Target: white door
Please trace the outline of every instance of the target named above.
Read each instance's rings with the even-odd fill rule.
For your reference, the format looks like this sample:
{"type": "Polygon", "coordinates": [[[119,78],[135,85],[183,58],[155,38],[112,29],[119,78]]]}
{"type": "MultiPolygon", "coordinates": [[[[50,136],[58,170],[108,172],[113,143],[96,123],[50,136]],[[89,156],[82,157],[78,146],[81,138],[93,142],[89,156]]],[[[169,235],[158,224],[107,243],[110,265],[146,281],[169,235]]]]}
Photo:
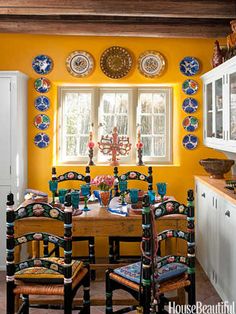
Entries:
{"type": "Polygon", "coordinates": [[[5,270],[6,264],[6,205],[7,195],[10,191],[10,186],[0,186],[0,220],[1,224],[0,229],[0,270],[5,270]]]}
{"type": "Polygon", "coordinates": [[[0,78],[0,108],[1,112],[0,117],[0,185],[10,185],[10,169],[11,161],[10,159],[11,153],[10,149],[11,145],[10,140],[11,140],[11,136],[10,132],[11,128],[10,122],[11,110],[10,106],[11,102],[10,93],[10,78],[0,78]]]}

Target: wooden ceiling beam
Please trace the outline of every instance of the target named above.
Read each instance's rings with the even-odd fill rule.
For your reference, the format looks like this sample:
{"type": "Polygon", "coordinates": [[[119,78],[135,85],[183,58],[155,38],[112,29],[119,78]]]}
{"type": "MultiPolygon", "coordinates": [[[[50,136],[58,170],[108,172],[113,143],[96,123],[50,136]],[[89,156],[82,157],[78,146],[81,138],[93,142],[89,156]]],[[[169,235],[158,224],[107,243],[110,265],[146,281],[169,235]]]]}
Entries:
{"type": "Polygon", "coordinates": [[[189,19],[173,21],[169,23],[161,21],[141,23],[140,21],[129,23],[126,21],[114,21],[92,20],[76,19],[78,20],[65,19],[62,21],[59,17],[52,19],[46,18],[38,19],[26,17],[11,19],[4,17],[0,18],[0,33],[17,33],[40,34],[67,35],[96,36],[122,36],[145,37],[154,37],[159,38],[164,37],[175,38],[179,37],[186,38],[215,38],[224,37],[231,32],[228,23],[221,23],[218,21],[212,24],[208,22],[202,23],[193,22],[193,20],[191,25],[189,19]]]}
{"type": "Polygon", "coordinates": [[[236,17],[236,0],[208,0],[206,1],[202,0],[194,1],[172,0],[158,1],[160,0],[131,0],[127,1],[123,0],[118,1],[116,0],[64,0],[42,0],[38,1],[32,0],[23,0],[19,1],[15,0],[0,0],[0,15],[49,15],[53,16],[58,15],[97,15],[120,16],[132,16],[176,18],[176,17],[183,18],[221,18],[232,19],[236,17]]]}

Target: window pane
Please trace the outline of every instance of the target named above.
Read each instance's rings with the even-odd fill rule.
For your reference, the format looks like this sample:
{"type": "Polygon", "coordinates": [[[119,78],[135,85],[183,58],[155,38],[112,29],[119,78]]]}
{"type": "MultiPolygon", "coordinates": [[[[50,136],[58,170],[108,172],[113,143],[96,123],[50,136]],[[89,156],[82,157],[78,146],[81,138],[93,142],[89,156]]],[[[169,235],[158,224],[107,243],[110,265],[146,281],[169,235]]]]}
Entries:
{"type": "Polygon", "coordinates": [[[73,134],[77,134],[77,124],[76,119],[72,116],[67,116],[66,123],[66,132],[68,135],[73,134]]]}
{"type": "Polygon", "coordinates": [[[158,156],[162,157],[165,156],[165,146],[164,137],[154,137],[153,140],[154,140],[153,144],[154,152],[153,150],[154,156],[158,156]]]}
{"type": "Polygon", "coordinates": [[[68,136],[67,138],[66,136],[66,156],[76,156],[77,154],[77,149],[76,151],[77,146],[77,142],[76,137],[72,136],[68,136]]]}
{"type": "Polygon", "coordinates": [[[141,111],[143,113],[151,113],[152,111],[152,94],[150,93],[142,93],[141,95],[140,93],[140,97],[141,111]]]}
{"type": "Polygon", "coordinates": [[[87,154],[87,150],[88,136],[82,136],[80,137],[79,148],[79,155],[82,156],[86,156],[87,154]]]}
{"type": "Polygon", "coordinates": [[[77,121],[78,119],[78,130],[79,134],[88,134],[89,132],[91,122],[90,121],[90,114],[89,116],[88,112],[83,113],[85,114],[81,114],[79,115],[77,121]]]}
{"type": "Polygon", "coordinates": [[[116,103],[115,98],[115,94],[113,93],[104,93],[102,97],[103,112],[106,113],[115,113],[115,105],[116,103]]]}
{"type": "Polygon", "coordinates": [[[111,115],[107,115],[103,117],[103,130],[102,134],[107,134],[111,133],[115,125],[114,116],[115,115],[109,116],[111,115]]]}
{"type": "Polygon", "coordinates": [[[153,96],[153,107],[154,113],[164,113],[165,111],[165,94],[160,93],[162,94],[155,93],[153,96]]]}
{"type": "Polygon", "coordinates": [[[126,93],[117,93],[116,96],[116,103],[115,110],[116,108],[116,113],[128,113],[128,94],[126,93]]]}
{"type": "Polygon", "coordinates": [[[119,135],[127,135],[128,133],[128,117],[123,115],[124,116],[119,115],[121,116],[117,116],[116,123],[118,130],[119,135]]]}
{"type": "Polygon", "coordinates": [[[143,156],[151,156],[152,139],[151,137],[142,137],[141,135],[141,140],[143,143],[144,144],[143,149],[143,156]]]}
{"type": "Polygon", "coordinates": [[[154,116],[153,119],[153,133],[156,134],[161,134],[165,133],[165,116],[154,116]]]}
{"type": "Polygon", "coordinates": [[[150,134],[152,131],[152,116],[141,116],[141,133],[144,134],[150,134]]]}

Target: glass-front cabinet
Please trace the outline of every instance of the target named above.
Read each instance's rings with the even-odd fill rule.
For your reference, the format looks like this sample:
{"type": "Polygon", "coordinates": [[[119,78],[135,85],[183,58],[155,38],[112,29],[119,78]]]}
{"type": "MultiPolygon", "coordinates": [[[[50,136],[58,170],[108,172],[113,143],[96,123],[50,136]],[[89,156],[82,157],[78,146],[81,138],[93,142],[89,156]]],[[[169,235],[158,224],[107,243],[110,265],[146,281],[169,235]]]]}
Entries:
{"type": "Polygon", "coordinates": [[[236,152],[236,57],[233,58],[225,62],[219,66],[204,74],[202,78],[204,85],[204,144],[209,147],[231,152],[236,152]]]}

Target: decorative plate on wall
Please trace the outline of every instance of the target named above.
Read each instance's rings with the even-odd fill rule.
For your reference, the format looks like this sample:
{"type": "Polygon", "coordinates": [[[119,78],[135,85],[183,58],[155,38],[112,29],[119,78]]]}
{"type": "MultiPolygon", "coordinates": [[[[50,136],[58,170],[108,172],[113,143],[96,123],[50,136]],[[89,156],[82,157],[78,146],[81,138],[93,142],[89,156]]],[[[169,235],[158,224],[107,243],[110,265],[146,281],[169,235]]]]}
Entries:
{"type": "Polygon", "coordinates": [[[187,76],[192,76],[198,73],[200,68],[200,67],[199,63],[197,59],[193,57],[185,57],[180,63],[179,65],[181,73],[187,76]]]}
{"type": "Polygon", "coordinates": [[[48,97],[44,96],[38,96],[35,100],[34,104],[36,109],[40,111],[45,111],[49,109],[50,105],[50,101],[48,97]]]}
{"type": "Polygon", "coordinates": [[[195,131],[198,127],[198,119],[196,117],[192,116],[188,116],[183,120],[182,124],[185,130],[189,132],[191,132],[195,131]]]}
{"type": "Polygon", "coordinates": [[[83,51],[75,51],[70,54],[66,60],[66,66],[69,73],[74,76],[79,77],[83,77],[87,76],[93,71],[94,67],[94,60],[92,56],[92,55],[87,52],[83,51]]]}
{"type": "Polygon", "coordinates": [[[165,68],[165,60],[164,58],[159,52],[155,51],[145,51],[144,53],[139,56],[138,63],[138,68],[141,74],[147,77],[152,78],[156,77],[161,75],[165,68]]]}
{"type": "Polygon", "coordinates": [[[195,81],[191,79],[187,79],[189,80],[185,80],[182,85],[182,90],[188,95],[192,95],[196,93],[198,89],[198,83],[195,81]]]}
{"type": "Polygon", "coordinates": [[[198,103],[196,99],[192,98],[185,98],[183,102],[182,107],[185,112],[190,114],[196,112],[196,111],[198,108],[198,103]]]}
{"type": "Polygon", "coordinates": [[[105,50],[102,55],[100,59],[100,66],[104,74],[109,77],[113,79],[118,79],[123,77],[127,75],[129,72],[132,66],[132,59],[131,55],[128,50],[122,47],[117,46],[113,46],[105,50]]]}
{"type": "Polygon", "coordinates": [[[48,92],[51,86],[51,85],[50,81],[46,78],[42,77],[43,78],[39,78],[35,80],[34,86],[36,91],[41,93],[45,93],[48,92]]]}
{"type": "Polygon", "coordinates": [[[183,145],[186,149],[191,150],[196,148],[198,144],[198,140],[197,136],[191,134],[187,134],[186,137],[185,135],[182,141],[183,145]]]}
{"type": "Polygon", "coordinates": [[[49,127],[50,123],[50,120],[48,116],[44,114],[38,114],[34,119],[34,123],[35,127],[41,130],[45,130],[49,127]]]}
{"type": "Polygon", "coordinates": [[[32,66],[35,72],[42,75],[43,74],[47,74],[51,72],[53,68],[53,62],[51,58],[49,56],[45,55],[39,55],[35,57],[32,62],[32,66]]]}
{"type": "Polygon", "coordinates": [[[50,143],[50,139],[48,135],[47,134],[42,132],[43,133],[39,133],[35,135],[34,140],[35,145],[40,148],[46,148],[49,144],[50,143]]]}

